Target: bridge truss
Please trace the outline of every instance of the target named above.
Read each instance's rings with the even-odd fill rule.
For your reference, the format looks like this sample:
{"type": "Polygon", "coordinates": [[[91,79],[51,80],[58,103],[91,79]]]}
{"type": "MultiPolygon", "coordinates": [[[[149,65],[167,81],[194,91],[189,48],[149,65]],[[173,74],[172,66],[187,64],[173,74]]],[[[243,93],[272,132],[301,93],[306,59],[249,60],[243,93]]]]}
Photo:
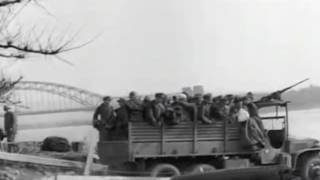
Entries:
{"type": "Polygon", "coordinates": [[[32,81],[22,81],[16,84],[9,94],[11,101],[15,102],[19,102],[16,107],[19,114],[35,114],[52,113],[63,112],[78,111],[93,110],[100,102],[101,104],[102,95],[78,88],[67,85],[59,84],[55,83],[32,81]]]}

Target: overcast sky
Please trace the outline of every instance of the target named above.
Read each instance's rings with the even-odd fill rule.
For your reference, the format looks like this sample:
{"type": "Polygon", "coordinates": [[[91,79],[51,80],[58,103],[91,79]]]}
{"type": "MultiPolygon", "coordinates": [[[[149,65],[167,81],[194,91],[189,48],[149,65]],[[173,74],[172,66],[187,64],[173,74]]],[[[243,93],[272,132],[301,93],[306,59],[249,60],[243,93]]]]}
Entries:
{"type": "Polygon", "coordinates": [[[123,95],[133,90],[143,93],[151,93],[159,91],[168,92],[179,91],[181,87],[202,84],[206,90],[221,93],[225,92],[254,91],[269,91],[278,89],[310,76],[311,80],[303,86],[314,84],[320,85],[320,2],[316,0],[166,0],[47,0],[42,3],[49,12],[32,5],[25,8],[17,19],[16,23],[21,24],[27,29],[36,25],[39,29],[47,28],[49,33],[53,29],[58,32],[70,34],[81,31],[75,43],[82,43],[100,34],[99,38],[87,46],[63,55],[67,59],[75,65],[70,66],[52,58],[37,57],[26,63],[17,63],[6,71],[22,74],[26,80],[35,80],[57,82],[83,88],[103,94],[118,95],[123,95]]]}

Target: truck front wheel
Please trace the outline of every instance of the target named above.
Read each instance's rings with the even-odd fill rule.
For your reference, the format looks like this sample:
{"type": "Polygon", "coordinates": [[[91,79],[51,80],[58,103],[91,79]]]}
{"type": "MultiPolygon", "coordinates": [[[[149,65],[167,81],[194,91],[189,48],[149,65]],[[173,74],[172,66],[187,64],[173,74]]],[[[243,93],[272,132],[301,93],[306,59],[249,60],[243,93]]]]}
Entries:
{"type": "Polygon", "coordinates": [[[320,156],[317,154],[311,154],[313,155],[308,155],[303,157],[301,166],[300,167],[300,175],[302,179],[303,180],[316,180],[320,179],[320,156]]]}
{"type": "Polygon", "coordinates": [[[177,176],[181,175],[181,174],[178,168],[171,164],[163,163],[159,163],[161,164],[157,164],[150,169],[150,175],[153,177],[170,177],[177,176]]]}

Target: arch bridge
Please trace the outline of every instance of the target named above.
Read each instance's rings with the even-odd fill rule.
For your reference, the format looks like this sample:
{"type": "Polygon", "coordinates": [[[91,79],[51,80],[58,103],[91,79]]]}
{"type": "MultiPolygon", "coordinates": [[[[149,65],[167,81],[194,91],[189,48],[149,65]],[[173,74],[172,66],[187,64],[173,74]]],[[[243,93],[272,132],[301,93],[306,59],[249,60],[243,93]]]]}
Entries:
{"type": "Polygon", "coordinates": [[[100,102],[101,104],[102,95],[82,89],[67,85],[60,84],[56,83],[47,82],[31,81],[22,81],[16,84],[9,94],[11,102],[19,102],[16,106],[16,110],[18,114],[27,115],[39,114],[54,113],[64,112],[83,111],[92,111],[100,102]]]}

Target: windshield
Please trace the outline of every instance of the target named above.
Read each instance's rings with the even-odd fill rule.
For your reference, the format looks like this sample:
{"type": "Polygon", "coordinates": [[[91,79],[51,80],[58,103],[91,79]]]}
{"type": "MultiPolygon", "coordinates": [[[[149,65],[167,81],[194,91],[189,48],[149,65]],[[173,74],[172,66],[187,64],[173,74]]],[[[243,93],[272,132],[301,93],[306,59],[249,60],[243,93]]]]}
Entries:
{"type": "Polygon", "coordinates": [[[265,129],[270,130],[279,130],[284,128],[285,127],[286,109],[285,107],[279,106],[269,106],[271,107],[266,107],[259,109],[259,114],[261,118],[264,125],[265,129]]]}

